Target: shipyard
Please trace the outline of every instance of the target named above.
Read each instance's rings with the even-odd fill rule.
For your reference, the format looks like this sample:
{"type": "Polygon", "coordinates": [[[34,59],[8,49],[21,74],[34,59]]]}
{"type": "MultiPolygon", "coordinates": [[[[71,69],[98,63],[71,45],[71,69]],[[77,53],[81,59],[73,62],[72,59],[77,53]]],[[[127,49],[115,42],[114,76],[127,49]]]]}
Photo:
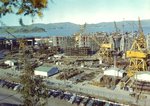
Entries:
{"type": "MultiPolygon", "coordinates": [[[[98,24],[89,24],[86,22],[82,24],[64,23],[38,24],[26,25],[25,21],[21,18],[19,20],[20,26],[9,26],[9,23],[6,23],[7,21],[0,20],[0,93],[0,105],[5,106],[28,106],[149,106],[150,102],[150,32],[149,27],[150,21],[141,19],[142,16],[138,16],[136,21],[130,21],[124,19],[120,21],[116,21],[117,19],[110,22],[102,22],[98,24]]],[[[55,0],[51,4],[55,4],[55,0]]],[[[7,3],[4,0],[3,3],[7,3]]]]}

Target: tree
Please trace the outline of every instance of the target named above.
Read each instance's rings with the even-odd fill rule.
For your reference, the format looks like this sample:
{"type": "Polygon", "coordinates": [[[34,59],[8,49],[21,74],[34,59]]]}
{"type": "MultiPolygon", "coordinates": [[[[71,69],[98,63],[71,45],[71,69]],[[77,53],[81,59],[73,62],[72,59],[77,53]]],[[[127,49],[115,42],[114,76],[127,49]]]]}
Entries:
{"type": "MultiPolygon", "coordinates": [[[[21,88],[21,93],[24,100],[24,105],[27,106],[40,106],[44,105],[45,102],[42,103],[41,100],[46,100],[44,99],[48,97],[44,95],[43,96],[42,90],[44,90],[47,95],[45,88],[46,89],[44,84],[43,83],[42,79],[40,77],[36,77],[33,75],[34,69],[31,65],[29,61],[28,60],[28,54],[25,53],[25,49],[27,48],[22,48],[22,52],[23,54],[21,58],[20,59],[21,62],[24,63],[24,68],[20,77],[20,82],[23,86],[22,90],[21,88]]],[[[31,15],[29,16],[33,17],[37,15],[40,17],[44,16],[43,15],[42,10],[46,8],[47,8],[48,2],[48,0],[0,0],[0,19],[3,15],[4,16],[7,14],[12,14],[21,15],[23,14],[24,16],[31,15]]],[[[19,23],[23,26],[22,18],[21,20],[20,18],[19,23]]]]}
{"type": "Polygon", "coordinates": [[[34,74],[34,69],[31,65],[29,61],[26,59],[28,59],[27,56],[28,56],[27,54],[23,54],[22,61],[24,64],[24,68],[22,72],[22,75],[20,77],[20,82],[23,86],[22,90],[21,88],[21,93],[24,100],[24,105],[27,106],[40,106],[46,104],[46,100],[47,96],[46,86],[43,83],[43,82],[42,78],[38,77],[35,77],[34,74]]]}
{"type": "Polygon", "coordinates": [[[10,14],[10,13],[19,15],[24,14],[24,16],[29,15],[33,16],[38,15],[40,17],[42,17],[43,16],[42,11],[43,9],[47,8],[48,2],[48,0],[0,0],[0,17],[7,15],[5,14],[10,14]]]}

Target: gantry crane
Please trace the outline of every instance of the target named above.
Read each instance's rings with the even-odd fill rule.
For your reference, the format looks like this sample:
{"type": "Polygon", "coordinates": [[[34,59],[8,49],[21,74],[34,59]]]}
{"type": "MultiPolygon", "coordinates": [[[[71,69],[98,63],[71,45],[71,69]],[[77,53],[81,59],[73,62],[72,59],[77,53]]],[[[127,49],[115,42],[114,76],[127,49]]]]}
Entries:
{"type": "Polygon", "coordinates": [[[140,20],[140,17],[138,22],[139,24],[139,35],[134,41],[132,45],[130,50],[126,52],[126,57],[129,58],[129,65],[127,73],[129,77],[133,76],[137,71],[147,71],[147,65],[146,61],[148,54],[147,52],[146,41],[142,28],[140,20]]]}
{"type": "Polygon", "coordinates": [[[102,43],[99,43],[96,38],[96,36],[91,36],[92,40],[94,40],[96,44],[97,43],[99,46],[99,51],[97,52],[98,56],[97,54],[98,58],[101,58],[102,60],[107,62],[108,64],[110,61],[112,56],[111,55],[112,44],[110,43],[109,42],[108,37],[107,36],[103,38],[105,39],[102,40],[102,43]]]}

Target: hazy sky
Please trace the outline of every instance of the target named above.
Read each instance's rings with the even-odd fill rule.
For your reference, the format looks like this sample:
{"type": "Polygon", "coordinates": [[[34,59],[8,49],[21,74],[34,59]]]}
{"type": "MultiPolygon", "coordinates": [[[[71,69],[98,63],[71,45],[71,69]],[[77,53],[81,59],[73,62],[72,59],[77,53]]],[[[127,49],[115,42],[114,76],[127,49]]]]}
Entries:
{"type": "MultiPolygon", "coordinates": [[[[34,23],[51,23],[66,22],[70,22],[79,24],[88,23],[93,23],[106,22],[115,21],[130,20],[137,20],[138,16],[142,19],[150,19],[150,0],[53,0],[54,2],[55,3],[51,3],[50,0],[49,1],[48,9],[44,10],[44,17],[41,19],[37,17],[34,18],[34,23]]],[[[23,17],[25,16],[7,15],[6,16],[2,18],[3,22],[7,24],[8,25],[19,25],[18,20],[21,16],[23,18],[24,24],[32,24],[32,18],[29,16],[23,17]]]]}

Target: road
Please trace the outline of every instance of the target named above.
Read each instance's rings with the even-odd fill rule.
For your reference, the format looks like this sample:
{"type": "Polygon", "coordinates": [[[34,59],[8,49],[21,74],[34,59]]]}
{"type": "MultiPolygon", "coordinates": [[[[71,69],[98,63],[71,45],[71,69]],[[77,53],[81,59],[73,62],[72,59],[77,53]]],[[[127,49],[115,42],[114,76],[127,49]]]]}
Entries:
{"type": "MultiPolygon", "coordinates": [[[[129,91],[120,90],[120,89],[111,90],[103,87],[99,87],[93,86],[89,84],[85,80],[84,84],[85,82],[84,86],[83,83],[75,84],[70,84],[73,82],[69,81],[58,80],[57,81],[56,76],[51,76],[53,77],[47,78],[45,79],[47,80],[54,83],[53,85],[50,85],[58,88],[64,88],[65,90],[69,90],[77,92],[84,92],[82,93],[93,95],[99,98],[102,97],[106,98],[106,99],[118,101],[122,103],[139,104],[137,105],[145,106],[149,106],[150,102],[150,95],[146,95],[147,97],[148,98],[139,99],[137,102],[137,99],[133,97],[129,96],[129,91]]],[[[0,99],[2,98],[7,96],[7,92],[6,95],[6,96],[4,95],[6,94],[1,91],[0,90],[0,95],[2,95],[0,99]]],[[[14,99],[14,101],[19,102],[15,100],[19,100],[17,99],[19,98],[13,98],[12,96],[12,102],[14,99]]],[[[6,71],[3,70],[0,71],[4,72],[8,72],[12,71],[10,69],[6,71]]],[[[4,74],[5,73],[1,74],[0,75],[2,75],[3,77],[4,74]]],[[[50,102],[53,103],[53,101],[50,102]]]]}
{"type": "Polygon", "coordinates": [[[16,92],[15,92],[11,90],[5,89],[7,88],[1,88],[0,86],[0,103],[7,103],[18,104],[22,104],[22,101],[20,97],[22,96],[16,92]]]}
{"type": "MultiPolygon", "coordinates": [[[[1,88],[0,86],[0,103],[7,103],[18,104],[22,104],[21,95],[16,92],[12,90],[9,90],[5,88],[1,88]]],[[[56,99],[58,98],[52,98],[52,97],[48,99],[48,103],[47,106],[78,106],[75,104],[71,104],[68,102],[64,100],[56,99]]]]}
{"type": "MultiPolygon", "coordinates": [[[[85,94],[93,95],[99,99],[106,98],[104,99],[109,100],[118,101],[119,103],[128,104],[134,104],[142,106],[149,106],[150,102],[150,95],[146,95],[147,96],[146,98],[138,99],[138,102],[137,99],[134,97],[132,97],[128,94],[131,92],[122,90],[116,88],[115,90],[111,90],[104,87],[100,87],[94,86],[84,82],[84,86],[82,83],[76,84],[71,84],[71,82],[69,81],[64,81],[58,80],[54,78],[46,78],[48,79],[45,79],[49,81],[54,83],[50,86],[52,86],[65,89],[65,90],[69,90],[77,92],[81,92],[85,94]]],[[[145,95],[141,95],[144,96],[145,96],[145,95]]]]}

